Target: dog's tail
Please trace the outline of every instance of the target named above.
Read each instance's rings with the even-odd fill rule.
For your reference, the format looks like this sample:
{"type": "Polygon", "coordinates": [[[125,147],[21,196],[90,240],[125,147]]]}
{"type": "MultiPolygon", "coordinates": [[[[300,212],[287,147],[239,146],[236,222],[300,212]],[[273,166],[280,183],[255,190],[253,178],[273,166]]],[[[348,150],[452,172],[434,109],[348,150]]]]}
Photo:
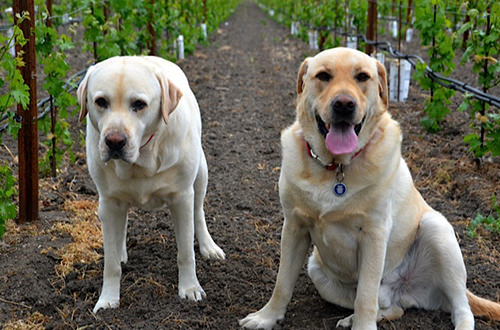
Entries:
{"type": "Polygon", "coordinates": [[[472,293],[467,289],[466,293],[468,300],[472,313],[476,316],[482,316],[496,321],[500,321],[500,304],[477,296],[472,293]]]}

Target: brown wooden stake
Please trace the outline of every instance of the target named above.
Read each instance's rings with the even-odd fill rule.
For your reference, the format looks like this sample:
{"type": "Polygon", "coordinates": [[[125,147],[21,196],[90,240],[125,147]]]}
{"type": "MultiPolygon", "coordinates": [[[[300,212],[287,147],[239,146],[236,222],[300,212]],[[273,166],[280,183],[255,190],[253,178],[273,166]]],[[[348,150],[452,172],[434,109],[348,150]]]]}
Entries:
{"type": "Polygon", "coordinates": [[[52,12],[53,0],[46,0],[46,5],[48,13],[48,16],[46,20],[46,24],[48,27],[52,27],[52,12]]]}
{"type": "MultiPolygon", "coordinates": [[[[487,7],[487,15],[486,34],[485,39],[486,37],[487,39],[491,32],[491,21],[490,17],[491,15],[491,11],[490,4],[488,4],[487,7]]],[[[483,68],[484,77],[487,77],[488,73],[488,66],[489,48],[486,52],[484,61],[483,68]]],[[[481,128],[480,135],[481,147],[484,148],[485,132],[484,122],[481,122],[481,128]]],[[[482,116],[486,116],[486,102],[482,101],[482,108],[480,112],[482,116]]],[[[488,93],[489,87],[485,80],[483,87],[483,91],[484,93],[488,93]]]]}
{"type": "Polygon", "coordinates": [[[344,36],[344,42],[346,46],[347,44],[347,35],[349,32],[350,27],[349,24],[349,0],[345,0],[344,6],[345,20],[344,36]]]}
{"type": "MultiPolygon", "coordinates": [[[[335,15],[334,24],[333,39],[333,43],[335,47],[336,45],[337,36],[338,24],[338,15],[339,17],[338,10],[336,14],[335,15]]],[[[336,8],[338,8],[338,2],[336,2],[336,8]]]]}
{"type": "Polygon", "coordinates": [[[16,15],[25,12],[29,13],[29,19],[25,19],[20,25],[27,42],[22,48],[16,44],[16,56],[22,52],[25,65],[18,68],[22,75],[25,83],[29,87],[30,101],[26,110],[20,105],[17,106],[17,113],[21,120],[21,127],[18,137],[19,179],[19,214],[18,223],[37,220],[39,216],[38,198],[39,194],[38,187],[38,143],[37,110],[36,75],[35,32],[34,0],[14,0],[14,11],[15,23],[17,23],[16,15]]]}
{"type": "Polygon", "coordinates": [[[208,22],[207,11],[207,0],[203,0],[203,22],[206,23],[208,22]]]}
{"type": "Polygon", "coordinates": [[[154,17],[154,0],[150,0],[149,3],[150,6],[149,11],[149,18],[148,22],[147,27],[149,34],[149,38],[150,38],[148,43],[149,55],[153,55],[154,57],[157,53],[156,48],[156,35],[155,30],[153,25],[154,17]]]}
{"type": "MultiPolygon", "coordinates": [[[[94,40],[93,43],[93,49],[94,63],[97,63],[98,61],[97,43],[94,40]]],[[[95,16],[95,12],[94,5],[92,2],[90,5],[91,14],[94,16],[95,16]]]]}
{"type": "MultiPolygon", "coordinates": [[[[372,41],[376,41],[377,37],[376,38],[377,20],[377,0],[369,0],[368,7],[368,21],[366,35],[367,40],[372,41]]],[[[375,51],[375,49],[374,45],[367,44],[366,47],[365,52],[370,55],[371,54],[375,51]]]]}
{"type": "Polygon", "coordinates": [[[51,121],[51,130],[52,138],[51,140],[52,154],[50,158],[51,168],[51,176],[56,178],[57,174],[57,162],[56,158],[57,144],[56,136],[55,132],[58,108],[54,106],[53,100],[53,96],[51,94],[49,97],[51,121]]]}
{"type": "MultiPolygon", "coordinates": [[[[51,142],[52,150],[52,154],[50,158],[51,170],[51,176],[56,178],[57,172],[56,149],[56,138],[55,131],[57,114],[57,110],[53,102],[53,96],[49,95],[50,112],[51,120],[51,131],[52,137],[51,142]]],[[[45,24],[49,27],[52,27],[52,16],[53,12],[52,10],[53,0],[46,0],[46,4],[48,12],[48,17],[45,24]]]]}
{"type": "MultiPolygon", "coordinates": [[[[467,43],[469,36],[469,30],[465,30],[467,31],[464,31],[463,36],[462,44],[462,48],[464,51],[467,47],[467,43]]],[[[470,16],[468,15],[467,14],[464,21],[464,25],[465,24],[469,22],[470,22],[470,16]]]]}
{"type": "MultiPolygon", "coordinates": [[[[431,59],[433,60],[436,56],[436,43],[435,36],[433,36],[432,41],[431,47],[432,49],[431,59]]],[[[434,93],[434,81],[431,81],[430,92],[430,98],[431,102],[433,101],[434,93]]],[[[433,7],[433,21],[434,25],[436,24],[437,16],[437,7],[435,4],[433,7]]]]}
{"type": "MultiPolygon", "coordinates": [[[[402,1],[400,0],[399,3],[398,27],[398,50],[400,53],[401,49],[401,44],[402,24],[402,1]]],[[[400,100],[400,96],[401,76],[401,61],[402,60],[398,59],[398,82],[397,97],[398,103],[400,100]]]]}
{"type": "Polygon", "coordinates": [[[406,20],[407,26],[411,26],[411,16],[412,4],[412,0],[408,0],[408,4],[406,16],[406,20]]]}

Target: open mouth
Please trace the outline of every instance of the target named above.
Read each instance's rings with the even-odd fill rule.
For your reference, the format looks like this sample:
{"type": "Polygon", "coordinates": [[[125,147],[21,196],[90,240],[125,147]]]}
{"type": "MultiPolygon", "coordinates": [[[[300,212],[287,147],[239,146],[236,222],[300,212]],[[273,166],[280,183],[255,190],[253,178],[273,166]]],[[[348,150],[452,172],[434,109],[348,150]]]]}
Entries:
{"type": "MultiPolygon", "coordinates": [[[[328,133],[330,128],[330,124],[326,124],[317,113],[316,116],[317,126],[319,131],[325,138],[328,133]]],[[[359,124],[355,125],[354,126],[354,130],[357,136],[359,133],[366,117],[366,115],[359,124]]],[[[338,126],[340,127],[338,128],[342,128],[344,126],[346,127],[352,124],[345,122],[340,122],[333,125],[338,126]]]]}
{"type": "Polygon", "coordinates": [[[325,123],[317,113],[316,115],[316,121],[319,132],[324,136],[326,145],[328,149],[332,154],[337,155],[352,153],[355,149],[357,145],[357,137],[362,127],[365,117],[360,123],[355,125],[344,121],[336,123],[325,123]]]}

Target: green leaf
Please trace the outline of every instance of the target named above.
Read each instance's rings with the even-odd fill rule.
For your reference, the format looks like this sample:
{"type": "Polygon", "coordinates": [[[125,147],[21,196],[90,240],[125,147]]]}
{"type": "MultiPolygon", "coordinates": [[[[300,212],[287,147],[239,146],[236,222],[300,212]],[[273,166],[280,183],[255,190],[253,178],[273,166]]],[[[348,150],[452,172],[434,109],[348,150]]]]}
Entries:
{"type": "Polygon", "coordinates": [[[21,104],[21,106],[25,109],[26,109],[30,101],[30,97],[29,90],[28,86],[24,85],[20,85],[17,89],[13,90],[10,91],[10,94],[17,103],[21,104]]]}

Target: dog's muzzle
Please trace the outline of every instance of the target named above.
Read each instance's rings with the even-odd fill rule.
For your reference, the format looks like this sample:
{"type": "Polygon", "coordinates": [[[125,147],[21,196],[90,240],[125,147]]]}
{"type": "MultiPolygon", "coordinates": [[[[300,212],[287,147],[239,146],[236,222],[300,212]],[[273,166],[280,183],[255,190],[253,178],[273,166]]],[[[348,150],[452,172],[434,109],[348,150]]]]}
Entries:
{"type": "Polygon", "coordinates": [[[124,133],[117,131],[111,131],[105,136],[104,140],[106,145],[108,149],[108,157],[111,159],[119,159],[123,158],[125,151],[125,147],[127,143],[127,137],[124,133]]]}
{"type": "Polygon", "coordinates": [[[334,155],[339,155],[353,153],[357,147],[358,141],[358,135],[361,130],[363,119],[360,123],[355,123],[356,112],[358,106],[356,100],[349,95],[339,94],[330,103],[330,118],[329,122],[324,122],[319,114],[316,112],[316,120],[318,129],[320,133],[325,139],[326,148],[334,155]]]}
{"type": "Polygon", "coordinates": [[[332,124],[337,124],[345,122],[349,123],[353,121],[357,107],[356,101],[349,95],[342,94],[335,97],[331,103],[332,117],[332,124]]]}
{"type": "MultiPolygon", "coordinates": [[[[351,125],[354,119],[357,108],[357,103],[350,95],[342,94],[335,97],[332,101],[330,105],[331,109],[331,123],[327,125],[316,112],[316,119],[319,132],[325,137],[328,134],[330,126],[332,125],[336,126],[340,128],[351,125]]],[[[364,119],[359,123],[354,126],[354,130],[357,136],[361,129],[364,119]]]]}

